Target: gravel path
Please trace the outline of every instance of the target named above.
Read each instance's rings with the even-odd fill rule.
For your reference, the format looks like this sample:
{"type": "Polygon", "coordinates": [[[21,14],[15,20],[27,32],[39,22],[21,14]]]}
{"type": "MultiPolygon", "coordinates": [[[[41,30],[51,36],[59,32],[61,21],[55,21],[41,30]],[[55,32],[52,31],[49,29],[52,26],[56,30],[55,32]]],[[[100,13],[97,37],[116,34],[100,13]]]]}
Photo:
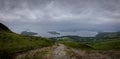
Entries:
{"type": "Polygon", "coordinates": [[[60,44],[59,43],[59,47],[58,45],[53,51],[52,54],[52,58],[50,59],[70,59],[67,55],[65,50],[66,48],[64,45],[60,44]]]}
{"type": "Polygon", "coordinates": [[[62,44],[57,44],[59,45],[50,46],[52,47],[47,47],[40,49],[33,50],[22,54],[20,54],[14,59],[120,59],[120,51],[98,51],[94,50],[96,51],[79,50],[71,48],[67,48],[66,46],[62,44]]]}

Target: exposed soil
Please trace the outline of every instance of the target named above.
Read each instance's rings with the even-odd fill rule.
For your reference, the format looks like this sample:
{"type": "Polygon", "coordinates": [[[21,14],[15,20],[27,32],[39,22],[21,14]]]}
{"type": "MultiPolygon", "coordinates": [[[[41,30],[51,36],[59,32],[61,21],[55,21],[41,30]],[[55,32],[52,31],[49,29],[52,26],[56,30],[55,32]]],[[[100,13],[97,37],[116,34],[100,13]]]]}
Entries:
{"type": "Polygon", "coordinates": [[[59,45],[55,45],[51,47],[47,47],[40,49],[33,50],[22,54],[17,55],[15,59],[120,59],[120,51],[94,51],[96,50],[91,51],[87,50],[80,50],[66,47],[66,46],[62,44],[57,44],[59,45]]]}

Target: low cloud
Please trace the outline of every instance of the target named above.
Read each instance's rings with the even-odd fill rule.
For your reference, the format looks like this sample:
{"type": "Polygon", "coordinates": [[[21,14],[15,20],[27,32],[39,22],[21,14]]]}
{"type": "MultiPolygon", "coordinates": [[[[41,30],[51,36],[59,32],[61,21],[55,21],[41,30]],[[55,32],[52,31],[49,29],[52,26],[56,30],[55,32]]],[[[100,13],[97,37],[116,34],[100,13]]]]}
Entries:
{"type": "MultiPolygon", "coordinates": [[[[43,0],[45,1],[41,0],[10,0],[12,1],[6,0],[0,0],[0,21],[7,25],[10,28],[14,31],[19,33],[20,32],[24,30],[29,29],[32,31],[35,31],[41,33],[49,31],[67,31],[71,32],[74,31],[90,31],[94,32],[103,31],[118,31],[120,28],[120,8],[120,0],[89,0],[91,1],[85,0],[43,0]]],[[[50,36],[48,34],[44,34],[44,36],[46,35],[50,36]]]]}

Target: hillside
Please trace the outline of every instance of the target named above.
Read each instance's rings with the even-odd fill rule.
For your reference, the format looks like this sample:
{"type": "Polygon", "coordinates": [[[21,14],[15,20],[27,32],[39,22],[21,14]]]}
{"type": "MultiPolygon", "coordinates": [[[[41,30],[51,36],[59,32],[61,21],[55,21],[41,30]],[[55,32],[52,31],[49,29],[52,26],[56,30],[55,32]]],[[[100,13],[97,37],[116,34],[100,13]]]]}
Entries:
{"type": "Polygon", "coordinates": [[[7,31],[11,32],[11,30],[7,27],[1,23],[0,24],[0,31],[7,31]]]}
{"type": "Polygon", "coordinates": [[[53,37],[49,39],[56,40],[67,40],[65,39],[75,42],[88,43],[90,43],[94,41],[95,37],[86,37],[74,36],[63,36],[59,37],[53,37]]]}
{"type": "Polygon", "coordinates": [[[92,43],[92,45],[95,49],[104,50],[120,50],[120,45],[119,47],[120,43],[120,32],[102,32],[97,35],[96,36],[96,42],[92,43]]]}
{"type": "Polygon", "coordinates": [[[95,49],[104,50],[120,50],[120,39],[112,39],[114,40],[109,40],[101,42],[97,42],[93,44],[93,46],[95,49]]]}
{"type": "Polygon", "coordinates": [[[107,38],[120,38],[120,32],[119,31],[117,32],[99,32],[96,36],[96,38],[104,38],[102,39],[107,38]]]}
{"type": "Polygon", "coordinates": [[[8,29],[10,28],[8,28],[4,25],[0,23],[0,58],[4,59],[8,59],[9,58],[10,59],[12,54],[13,54],[17,53],[22,52],[33,49],[40,48],[52,45],[54,43],[52,41],[46,38],[41,37],[27,36],[14,33],[10,30],[8,29]]]}
{"type": "MultiPolygon", "coordinates": [[[[72,36],[68,36],[56,37],[52,38],[52,40],[47,39],[47,38],[31,36],[17,34],[13,32],[7,27],[4,25],[0,23],[0,58],[3,59],[12,59],[16,58],[21,59],[37,59],[35,58],[41,59],[39,58],[43,59],[47,59],[51,58],[52,59],[56,59],[60,58],[64,59],[69,58],[67,59],[73,58],[77,58],[75,59],[79,58],[78,59],[82,57],[84,59],[86,57],[91,58],[91,56],[88,55],[94,54],[93,56],[97,58],[95,59],[101,58],[101,55],[102,57],[104,53],[107,53],[105,59],[108,57],[113,58],[113,57],[118,58],[120,58],[116,56],[120,55],[120,54],[116,54],[116,52],[119,53],[120,48],[119,44],[120,46],[120,40],[119,36],[115,35],[113,36],[115,37],[108,36],[104,38],[102,38],[106,35],[108,35],[109,33],[104,35],[100,33],[100,37],[99,34],[95,37],[86,37],[72,36]],[[110,53],[115,53],[112,57],[107,55],[112,54],[110,53]],[[78,52],[82,53],[85,52],[82,56],[78,52]],[[103,50],[107,51],[108,52],[103,52],[105,51],[103,50]],[[97,52],[98,55],[96,55],[97,52]],[[100,50],[101,52],[98,51],[100,50]],[[103,51],[101,51],[102,49],[103,51]],[[55,43],[57,44],[54,44],[55,43]],[[49,56],[46,56],[47,55],[49,56]],[[95,55],[97,56],[94,56],[95,55]]],[[[113,34],[110,34],[110,35],[114,35],[113,34]]],[[[116,33],[118,33],[117,31],[116,33]]]]}
{"type": "Polygon", "coordinates": [[[120,32],[101,32],[103,33],[98,33],[100,34],[96,35],[96,37],[87,37],[73,36],[64,36],[52,38],[52,39],[57,41],[60,42],[65,43],[63,44],[73,47],[77,46],[75,47],[78,48],[80,47],[81,48],[84,48],[79,45],[82,44],[83,44],[87,46],[87,45],[91,47],[96,50],[120,50],[120,45],[119,47],[120,43],[120,34],[119,36],[120,32]]]}

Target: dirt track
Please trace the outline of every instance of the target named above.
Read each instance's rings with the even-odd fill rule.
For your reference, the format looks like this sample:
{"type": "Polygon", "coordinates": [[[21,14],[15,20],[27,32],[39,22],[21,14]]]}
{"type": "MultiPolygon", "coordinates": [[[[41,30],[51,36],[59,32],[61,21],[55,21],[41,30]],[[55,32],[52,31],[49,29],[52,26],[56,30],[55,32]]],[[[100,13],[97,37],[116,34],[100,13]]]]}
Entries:
{"type": "Polygon", "coordinates": [[[79,50],[71,48],[67,48],[66,46],[62,44],[57,44],[59,45],[55,45],[51,47],[47,47],[40,49],[33,50],[19,55],[18,56],[17,55],[15,59],[120,59],[120,51],[93,51],[79,50]]]}

